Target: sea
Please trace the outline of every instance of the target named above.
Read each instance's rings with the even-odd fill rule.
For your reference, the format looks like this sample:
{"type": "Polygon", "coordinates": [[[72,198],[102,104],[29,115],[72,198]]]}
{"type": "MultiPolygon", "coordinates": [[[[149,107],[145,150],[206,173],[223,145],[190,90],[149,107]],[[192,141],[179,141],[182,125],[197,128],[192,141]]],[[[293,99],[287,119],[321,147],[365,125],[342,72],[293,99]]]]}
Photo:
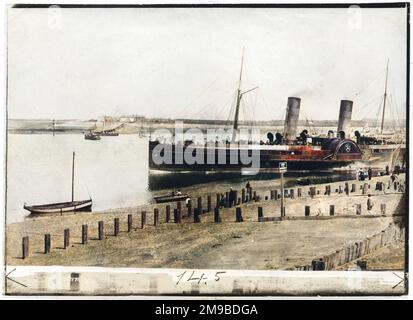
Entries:
{"type": "MultiPolygon", "coordinates": [[[[239,174],[184,174],[150,173],[148,166],[148,146],[149,138],[134,134],[127,134],[116,136],[103,136],[100,141],[85,140],[83,134],[67,133],[54,134],[7,134],[6,188],[6,223],[18,222],[27,218],[30,213],[22,208],[24,204],[32,205],[71,201],[72,175],[72,155],[75,151],[75,159],[74,200],[93,199],[93,211],[99,211],[141,205],[152,202],[154,196],[184,187],[200,184],[210,184],[212,188],[217,184],[270,179],[276,176],[272,173],[263,173],[253,177],[244,177],[239,174]]],[[[347,179],[352,175],[347,172],[330,170],[321,172],[287,172],[286,177],[286,187],[298,184],[320,183],[347,179]]]]}

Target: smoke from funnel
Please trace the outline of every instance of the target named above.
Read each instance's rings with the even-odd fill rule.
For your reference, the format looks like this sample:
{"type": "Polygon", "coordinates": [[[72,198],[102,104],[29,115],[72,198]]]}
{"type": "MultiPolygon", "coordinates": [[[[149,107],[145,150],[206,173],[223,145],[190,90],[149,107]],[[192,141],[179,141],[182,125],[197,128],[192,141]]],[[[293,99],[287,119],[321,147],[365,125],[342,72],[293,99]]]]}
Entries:
{"type": "Polygon", "coordinates": [[[286,114],[284,130],[284,136],[287,141],[291,141],[296,139],[297,128],[299,116],[300,105],[301,99],[296,97],[288,97],[287,111],[286,114]]]}
{"type": "Polygon", "coordinates": [[[338,126],[337,132],[343,131],[347,137],[349,134],[348,129],[351,121],[352,111],[353,101],[347,100],[341,100],[340,107],[338,126]]]}

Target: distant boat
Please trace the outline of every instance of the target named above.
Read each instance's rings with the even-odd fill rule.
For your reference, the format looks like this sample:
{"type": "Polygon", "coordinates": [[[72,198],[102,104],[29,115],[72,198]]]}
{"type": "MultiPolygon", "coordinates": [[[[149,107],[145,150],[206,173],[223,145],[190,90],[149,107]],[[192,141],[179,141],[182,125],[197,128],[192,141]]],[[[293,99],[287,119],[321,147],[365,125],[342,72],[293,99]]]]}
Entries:
{"type": "Polygon", "coordinates": [[[119,133],[118,133],[114,131],[108,130],[103,130],[105,131],[93,132],[99,136],[119,136],[119,133]]]}
{"type": "Polygon", "coordinates": [[[158,203],[173,202],[177,201],[181,201],[185,200],[190,197],[186,194],[179,193],[179,194],[172,193],[172,194],[160,196],[154,197],[154,200],[158,203]]]}
{"type": "Polygon", "coordinates": [[[94,133],[101,136],[119,136],[119,133],[116,131],[120,128],[123,127],[123,124],[118,124],[110,126],[107,126],[104,124],[103,128],[99,129],[99,131],[96,127],[93,132],[94,133]]]}
{"type": "Polygon", "coordinates": [[[91,131],[90,131],[86,133],[85,132],[84,138],[87,140],[99,140],[101,139],[100,135],[97,134],[91,131]]]}
{"type": "Polygon", "coordinates": [[[23,208],[29,211],[33,215],[51,214],[58,213],[62,214],[66,212],[70,212],[81,211],[90,212],[92,209],[92,199],[90,198],[87,200],[74,201],[74,174],[75,152],[73,152],[72,169],[72,197],[70,202],[53,203],[49,204],[37,205],[31,205],[31,206],[24,204],[23,208]]]}

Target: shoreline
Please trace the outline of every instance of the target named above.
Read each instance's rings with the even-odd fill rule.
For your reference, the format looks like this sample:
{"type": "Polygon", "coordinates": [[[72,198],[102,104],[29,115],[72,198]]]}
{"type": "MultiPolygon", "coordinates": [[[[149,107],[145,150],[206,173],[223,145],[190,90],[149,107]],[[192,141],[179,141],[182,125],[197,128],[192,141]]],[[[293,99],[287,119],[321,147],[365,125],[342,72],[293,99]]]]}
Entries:
{"type": "MultiPolygon", "coordinates": [[[[254,189],[260,192],[264,192],[269,188],[280,188],[280,182],[279,173],[275,172],[274,173],[278,178],[270,179],[265,179],[249,180],[247,176],[241,176],[222,180],[210,181],[189,186],[185,186],[174,189],[179,189],[184,193],[188,193],[194,204],[197,197],[202,196],[208,193],[223,193],[223,194],[231,188],[236,189],[242,189],[244,186],[247,180],[249,181],[253,184],[254,189]]],[[[119,213],[124,211],[129,213],[136,209],[141,211],[147,207],[151,208],[156,205],[161,206],[162,204],[155,203],[153,199],[149,202],[129,206],[113,207],[104,209],[92,210],[92,212],[88,212],[76,213],[85,215],[96,214],[102,214],[119,213]]],[[[311,185],[319,186],[343,182],[355,181],[357,180],[345,180],[345,178],[330,182],[323,182],[323,180],[329,179],[335,174],[339,175],[344,173],[351,174],[355,174],[356,169],[341,168],[334,171],[328,170],[325,171],[332,174],[330,175],[325,175],[315,176],[315,179],[319,179],[320,183],[312,183],[311,185]]],[[[302,176],[284,176],[284,188],[310,187],[310,184],[302,183],[298,183],[302,176]]],[[[6,214],[6,225],[28,221],[34,219],[40,219],[59,215],[55,215],[31,217],[28,212],[21,221],[17,221],[7,222],[8,218],[6,214]]],[[[163,189],[153,190],[150,191],[153,197],[165,194],[172,189],[167,187],[163,189]]],[[[73,213],[69,213],[68,216],[74,215],[73,213]]],[[[309,176],[303,176],[306,180],[309,176]]]]}
{"type": "MultiPolygon", "coordinates": [[[[165,223],[165,208],[167,204],[157,204],[100,212],[36,218],[6,225],[7,265],[78,265],[91,266],[200,268],[201,267],[214,268],[275,269],[288,270],[298,265],[305,265],[315,257],[337,249],[352,241],[359,241],[379,232],[399,218],[392,215],[404,199],[403,194],[398,192],[386,193],[375,191],[373,186],[376,182],[385,180],[388,176],[374,178],[370,181],[372,198],[375,204],[371,213],[367,213],[365,206],[367,195],[362,195],[358,187],[354,195],[339,194],[334,192],[331,196],[317,195],[313,198],[308,196],[307,192],[311,186],[303,186],[303,198],[285,199],[286,215],[294,220],[261,222],[257,221],[257,207],[262,206],[265,217],[280,217],[279,200],[262,200],[258,202],[249,202],[241,205],[244,222],[240,223],[235,222],[235,208],[222,208],[220,212],[222,220],[220,224],[214,223],[214,213],[201,214],[201,223],[197,224],[186,217],[186,208],[182,209],[184,215],[182,224],[165,223]],[[30,236],[30,256],[26,259],[21,259],[21,240],[23,236],[30,236]],[[71,247],[62,250],[64,228],[69,228],[71,235],[71,247]],[[43,254],[45,233],[52,235],[51,254],[43,254]],[[87,245],[81,244],[81,227],[84,223],[88,225],[89,240],[87,245]],[[97,240],[98,221],[104,221],[105,240],[97,240]],[[140,226],[141,211],[145,209],[147,213],[147,225],[143,230],[140,226]],[[153,213],[157,207],[160,214],[160,224],[154,228],[153,213]],[[127,214],[133,214],[133,231],[127,232],[127,214]],[[114,218],[120,219],[120,234],[114,237],[114,218]],[[311,219],[304,219],[304,206],[311,206],[311,219]],[[335,204],[335,218],[328,219],[330,204],[335,204]],[[356,217],[356,203],[362,203],[362,217],[356,217]],[[387,211],[385,216],[380,215],[381,203],[386,203],[387,211]],[[352,216],[348,219],[338,219],[348,215],[352,216]],[[361,219],[367,215],[371,215],[370,219],[361,219]]],[[[276,179],[273,184],[263,183],[262,187],[255,186],[254,190],[263,198],[269,194],[269,189],[276,184],[276,179]]],[[[345,182],[316,185],[317,189],[323,190],[327,184],[334,189],[345,182]]],[[[199,194],[207,195],[203,190],[199,190],[199,194]]],[[[401,181],[405,175],[400,175],[401,181]]],[[[204,207],[207,202],[203,199],[204,207]]],[[[358,186],[363,182],[357,182],[358,186]]]]}

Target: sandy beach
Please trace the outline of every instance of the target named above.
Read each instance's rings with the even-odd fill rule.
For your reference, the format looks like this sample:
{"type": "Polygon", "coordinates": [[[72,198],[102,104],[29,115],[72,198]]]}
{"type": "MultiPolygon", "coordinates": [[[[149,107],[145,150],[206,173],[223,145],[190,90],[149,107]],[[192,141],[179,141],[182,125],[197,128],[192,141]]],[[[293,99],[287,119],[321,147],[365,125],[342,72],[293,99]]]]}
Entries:
{"type": "MultiPolygon", "coordinates": [[[[235,208],[223,208],[220,213],[223,223],[214,223],[214,212],[206,213],[201,216],[202,223],[194,224],[192,218],[184,218],[181,224],[165,223],[165,204],[154,204],[138,207],[112,210],[103,212],[74,214],[59,216],[39,217],[7,225],[7,265],[51,265],[172,268],[216,268],[239,269],[293,269],[297,266],[311,263],[311,260],[330,253],[354,241],[359,241],[380,232],[397,218],[391,215],[396,211],[401,214],[400,208],[404,198],[403,194],[391,188],[380,191],[373,190],[377,181],[387,182],[388,176],[374,178],[370,181],[349,181],[357,184],[356,192],[348,194],[333,192],[340,186],[344,186],[344,182],[330,183],[333,193],[329,196],[323,195],[326,184],[321,184],[316,186],[320,193],[313,198],[308,197],[309,186],[302,187],[304,197],[285,200],[287,221],[257,222],[257,207],[263,207],[264,217],[280,217],[280,201],[263,200],[265,196],[269,196],[271,188],[278,185],[279,180],[258,182],[253,184],[254,189],[262,200],[241,205],[244,222],[235,223],[235,208]],[[23,236],[30,236],[30,257],[21,259],[21,240],[23,236]],[[360,186],[364,183],[370,183],[369,193],[374,205],[369,213],[366,208],[367,195],[363,195],[360,186]],[[89,240],[87,244],[81,244],[81,224],[87,224],[89,229],[89,240]],[[51,254],[43,254],[45,233],[51,234],[51,254]],[[63,231],[66,227],[70,229],[70,247],[63,249],[63,231]],[[98,240],[97,234],[98,221],[104,221],[105,240],[98,240]],[[159,208],[161,225],[153,226],[153,208],[159,208]],[[114,218],[120,218],[120,233],[117,237],[113,235],[114,218]],[[141,229],[141,210],[147,210],[147,226],[141,229]],[[133,232],[127,232],[127,214],[133,215],[133,232]],[[311,208],[310,219],[304,219],[304,208],[308,204],[311,208]],[[335,217],[329,218],[329,205],[335,205],[335,217]],[[386,216],[380,216],[381,203],[386,203],[386,216]],[[356,215],[356,204],[362,204],[362,215],[356,215]]],[[[193,196],[203,196],[204,209],[206,205],[206,194],[212,194],[212,204],[215,205],[214,193],[222,190],[211,190],[207,192],[202,186],[189,188],[193,196]]],[[[228,185],[222,185],[216,189],[226,190],[228,185]]],[[[399,179],[404,181],[404,175],[400,175],[399,179]]],[[[186,215],[186,207],[182,212],[186,215]]]]}

